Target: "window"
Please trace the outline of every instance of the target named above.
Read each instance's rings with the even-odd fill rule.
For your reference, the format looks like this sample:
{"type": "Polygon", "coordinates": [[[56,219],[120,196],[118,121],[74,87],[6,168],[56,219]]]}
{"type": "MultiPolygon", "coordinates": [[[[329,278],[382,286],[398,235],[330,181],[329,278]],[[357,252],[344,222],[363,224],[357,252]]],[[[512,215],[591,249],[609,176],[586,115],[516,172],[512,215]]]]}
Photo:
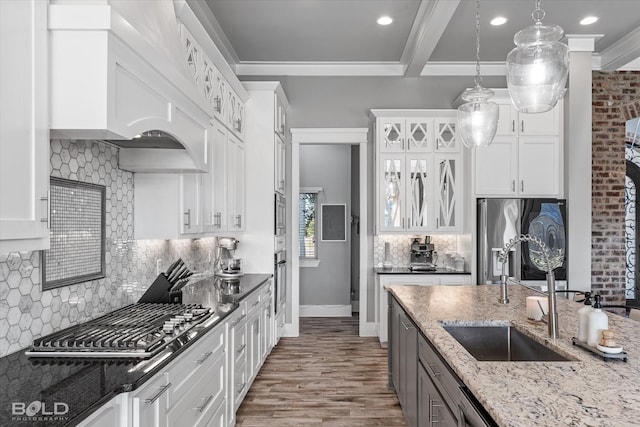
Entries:
{"type": "Polygon", "coordinates": [[[300,228],[299,232],[300,246],[299,258],[303,259],[317,259],[317,242],[316,238],[317,232],[316,222],[317,202],[317,192],[301,192],[299,195],[299,222],[300,228]]]}

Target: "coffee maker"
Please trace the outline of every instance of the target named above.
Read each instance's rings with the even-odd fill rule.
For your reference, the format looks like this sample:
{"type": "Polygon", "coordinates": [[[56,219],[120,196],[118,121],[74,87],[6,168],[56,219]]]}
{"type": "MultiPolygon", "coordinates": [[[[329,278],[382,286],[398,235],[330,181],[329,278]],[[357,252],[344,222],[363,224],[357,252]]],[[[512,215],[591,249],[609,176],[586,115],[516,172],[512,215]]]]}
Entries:
{"type": "Polygon", "coordinates": [[[437,253],[434,246],[431,242],[431,237],[425,235],[424,242],[420,242],[420,238],[414,238],[411,244],[410,261],[410,270],[415,271],[431,271],[436,269],[437,253]]]}

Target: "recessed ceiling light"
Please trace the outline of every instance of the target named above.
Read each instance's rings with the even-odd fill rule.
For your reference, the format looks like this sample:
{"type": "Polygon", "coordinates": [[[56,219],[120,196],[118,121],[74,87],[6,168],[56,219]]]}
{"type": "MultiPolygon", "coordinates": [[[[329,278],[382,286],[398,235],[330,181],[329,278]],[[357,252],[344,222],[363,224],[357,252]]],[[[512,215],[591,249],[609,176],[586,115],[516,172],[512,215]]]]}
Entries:
{"type": "Polygon", "coordinates": [[[499,26],[504,24],[508,21],[507,20],[505,17],[499,16],[497,17],[496,17],[490,21],[490,24],[494,26],[499,26]]]}
{"type": "Polygon", "coordinates": [[[381,16],[377,21],[378,24],[381,25],[385,26],[390,24],[394,21],[393,20],[391,17],[387,16],[381,16]]]}
{"type": "Polygon", "coordinates": [[[581,26],[582,25],[589,25],[595,23],[599,18],[595,16],[588,16],[584,18],[580,21],[581,26]]]}

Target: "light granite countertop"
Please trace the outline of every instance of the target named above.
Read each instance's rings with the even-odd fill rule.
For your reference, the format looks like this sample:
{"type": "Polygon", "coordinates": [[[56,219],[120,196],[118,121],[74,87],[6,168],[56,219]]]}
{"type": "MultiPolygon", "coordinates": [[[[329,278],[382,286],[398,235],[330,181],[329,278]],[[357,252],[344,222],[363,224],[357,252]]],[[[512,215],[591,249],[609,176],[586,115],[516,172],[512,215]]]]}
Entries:
{"type": "Polygon", "coordinates": [[[535,291],[520,285],[509,285],[509,305],[498,303],[499,289],[498,285],[460,286],[432,286],[388,285],[387,289],[393,294],[425,335],[500,426],[640,426],[640,323],[609,313],[609,329],[614,332],[616,341],[628,353],[628,361],[612,360],[606,362],[589,352],[572,344],[571,338],[577,335],[578,324],[577,311],[583,305],[563,298],[558,298],[559,326],[560,338],[553,340],[548,337],[547,325],[527,321],[525,306],[526,295],[541,295],[535,291]],[[566,362],[495,362],[477,361],[450,335],[442,328],[441,322],[471,321],[483,324],[510,324],[573,360],[566,362]]]}

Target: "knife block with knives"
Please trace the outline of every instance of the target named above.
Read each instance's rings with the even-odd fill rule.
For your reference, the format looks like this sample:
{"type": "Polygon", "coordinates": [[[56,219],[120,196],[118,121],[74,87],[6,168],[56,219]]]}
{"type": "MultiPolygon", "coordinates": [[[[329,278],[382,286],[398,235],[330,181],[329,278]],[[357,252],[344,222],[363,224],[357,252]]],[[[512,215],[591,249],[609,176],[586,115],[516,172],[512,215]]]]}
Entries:
{"type": "Polygon", "coordinates": [[[182,303],[182,293],[181,289],[188,283],[188,278],[193,274],[184,264],[180,257],[164,273],[160,273],[138,302],[143,303],[182,303]]]}

